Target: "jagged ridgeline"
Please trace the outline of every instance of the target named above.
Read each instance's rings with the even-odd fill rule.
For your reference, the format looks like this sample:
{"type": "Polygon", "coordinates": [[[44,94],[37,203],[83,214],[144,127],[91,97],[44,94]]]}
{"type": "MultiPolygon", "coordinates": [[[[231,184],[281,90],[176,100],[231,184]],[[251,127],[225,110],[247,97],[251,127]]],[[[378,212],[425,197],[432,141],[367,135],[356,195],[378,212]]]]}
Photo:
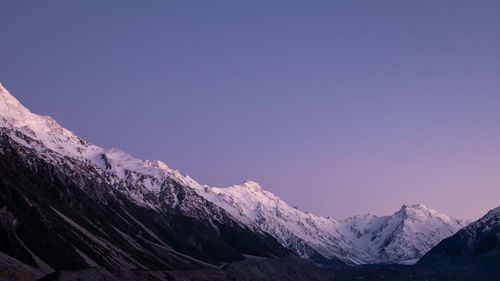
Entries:
{"type": "Polygon", "coordinates": [[[231,262],[244,260],[246,255],[265,257],[283,257],[290,253],[268,234],[248,227],[232,218],[226,211],[206,200],[170,174],[174,171],[165,171],[134,159],[134,163],[159,174],[154,178],[125,168],[118,174],[97,165],[95,161],[105,162],[106,156],[100,149],[87,143],[61,127],[50,118],[33,115],[4,89],[0,88],[0,227],[0,252],[11,257],[14,265],[21,262],[36,278],[55,271],[102,267],[111,272],[126,269],[170,270],[175,269],[218,268],[231,262]],[[158,181],[155,190],[145,182],[158,181]]]}
{"type": "Polygon", "coordinates": [[[222,278],[231,278],[243,272],[250,276],[255,268],[259,268],[262,280],[272,280],[269,276],[302,280],[296,276],[318,276],[311,280],[323,280],[330,275],[311,263],[336,269],[346,264],[387,263],[414,263],[432,247],[464,226],[464,222],[439,213],[421,204],[403,207],[392,215],[379,217],[372,215],[357,216],[341,221],[308,213],[292,207],[253,181],[227,188],[216,188],[203,185],[158,161],[139,160],[118,149],[104,149],[87,142],[61,126],[50,117],[33,114],[0,85],[0,258],[5,275],[22,276],[33,279],[65,271],[92,269],[92,273],[115,278],[108,273],[125,272],[169,272],[157,278],[184,278],[180,272],[203,270],[203,276],[210,276],[207,270],[222,278]]]}
{"type": "Polygon", "coordinates": [[[436,271],[490,273],[495,273],[500,277],[500,207],[499,207],[488,212],[485,216],[465,227],[449,238],[445,239],[433,248],[418,262],[417,266],[436,271]]]}

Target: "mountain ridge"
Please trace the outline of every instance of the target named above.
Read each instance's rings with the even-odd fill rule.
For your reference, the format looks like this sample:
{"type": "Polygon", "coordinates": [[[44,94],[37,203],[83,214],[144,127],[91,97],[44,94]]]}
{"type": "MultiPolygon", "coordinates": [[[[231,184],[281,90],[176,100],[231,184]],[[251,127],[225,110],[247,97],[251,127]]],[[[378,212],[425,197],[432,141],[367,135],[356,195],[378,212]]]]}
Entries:
{"type": "Polygon", "coordinates": [[[439,271],[446,271],[459,272],[463,271],[476,272],[481,272],[500,273],[500,206],[489,211],[484,216],[458,231],[456,234],[440,242],[424,255],[419,261],[417,265],[423,268],[439,271]]]}
{"type": "MultiPolygon", "coordinates": [[[[32,113],[20,103],[0,83],[0,111],[2,117],[0,125],[24,133],[32,139],[18,137],[17,133],[11,134],[12,138],[24,146],[35,149],[50,160],[52,151],[61,155],[65,158],[73,158],[83,162],[92,167],[103,179],[106,183],[127,194],[136,204],[156,210],[159,205],[166,203],[170,208],[179,210],[194,217],[200,217],[212,223],[220,217],[218,210],[214,213],[199,211],[204,210],[200,203],[185,200],[187,194],[192,193],[192,198],[198,196],[220,208],[230,217],[249,229],[271,235],[282,245],[302,257],[318,263],[324,263],[341,261],[350,264],[379,263],[405,263],[418,258],[442,239],[451,235],[465,224],[461,221],[451,218],[419,204],[404,206],[393,215],[379,217],[371,215],[358,219],[354,217],[338,221],[328,217],[318,216],[291,207],[274,194],[264,189],[257,183],[252,181],[226,188],[211,187],[203,185],[171,168],[161,161],[140,160],[116,148],[105,149],[91,144],[80,138],[70,131],[62,127],[49,116],[40,116],[32,113]],[[424,227],[420,222],[431,222],[436,231],[424,227]],[[132,190],[127,186],[131,183],[135,186],[132,190]]],[[[63,159],[58,164],[68,165],[63,159]]]]}

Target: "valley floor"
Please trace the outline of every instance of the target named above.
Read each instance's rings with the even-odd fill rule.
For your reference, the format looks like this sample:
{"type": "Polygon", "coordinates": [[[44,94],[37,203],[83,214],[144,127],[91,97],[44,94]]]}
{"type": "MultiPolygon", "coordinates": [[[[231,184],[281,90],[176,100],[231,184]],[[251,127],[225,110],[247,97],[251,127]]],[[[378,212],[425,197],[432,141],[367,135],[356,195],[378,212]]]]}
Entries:
{"type": "Polygon", "coordinates": [[[139,271],[129,270],[111,273],[102,268],[95,268],[77,271],[57,272],[38,279],[37,274],[15,264],[0,262],[0,280],[32,281],[36,280],[45,281],[70,281],[83,280],[106,281],[132,281],[136,280],[153,281],[286,281],[353,281],[357,280],[378,281],[494,281],[500,280],[498,276],[493,275],[458,273],[439,273],[421,270],[413,266],[379,265],[373,265],[328,269],[318,267],[306,261],[293,256],[273,259],[251,258],[244,261],[232,263],[221,269],[208,268],[199,270],[183,271],[139,271]]]}
{"type": "Polygon", "coordinates": [[[332,280],[341,281],[352,281],[356,280],[379,281],[496,281],[500,280],[499,275],[489,274],[483,274],[462,272],[454,273],[434,272],[420,269],[415,266],[373,265],[367,265],[335,270],[335,278],[332,280]]]}

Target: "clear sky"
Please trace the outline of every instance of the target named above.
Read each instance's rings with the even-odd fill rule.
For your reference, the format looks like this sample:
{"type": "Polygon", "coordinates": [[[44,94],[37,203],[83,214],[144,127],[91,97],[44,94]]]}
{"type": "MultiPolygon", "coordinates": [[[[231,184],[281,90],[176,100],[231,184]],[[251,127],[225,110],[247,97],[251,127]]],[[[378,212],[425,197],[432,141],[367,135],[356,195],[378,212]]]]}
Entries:
{"type": "Polygon", "coordinates": [[[251,178],[299,209],[339,218],[362,213],[390,214],[405,204],[422,203],[458,218],[476,218],[500,203],[500,1],[435,1],[362,1],[354,0],[332,1],[205,1],[88,1],[34,1],[2,0],[0,4],[0,81],[24,104],[36,113],[53,116],[59,123],[97,145],[118,147],[142,159],[159,159],[204,184],[226,187],[251,178]]]}

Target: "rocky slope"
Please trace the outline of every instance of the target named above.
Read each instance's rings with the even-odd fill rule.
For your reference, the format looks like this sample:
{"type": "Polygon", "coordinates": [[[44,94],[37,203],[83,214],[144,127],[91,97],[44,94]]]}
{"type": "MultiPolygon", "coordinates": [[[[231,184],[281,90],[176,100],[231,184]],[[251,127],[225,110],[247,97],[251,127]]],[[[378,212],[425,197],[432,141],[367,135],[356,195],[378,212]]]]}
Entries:
{"type": "Polygon", "coordinates": [[[444,240],[431,249],[418,263],[418,266],[428,269],[441,271],[478,272],[490,272],[500,274],[500,207],[490,211],[483,217],[457,232],[456,234],[444,240]]]}

